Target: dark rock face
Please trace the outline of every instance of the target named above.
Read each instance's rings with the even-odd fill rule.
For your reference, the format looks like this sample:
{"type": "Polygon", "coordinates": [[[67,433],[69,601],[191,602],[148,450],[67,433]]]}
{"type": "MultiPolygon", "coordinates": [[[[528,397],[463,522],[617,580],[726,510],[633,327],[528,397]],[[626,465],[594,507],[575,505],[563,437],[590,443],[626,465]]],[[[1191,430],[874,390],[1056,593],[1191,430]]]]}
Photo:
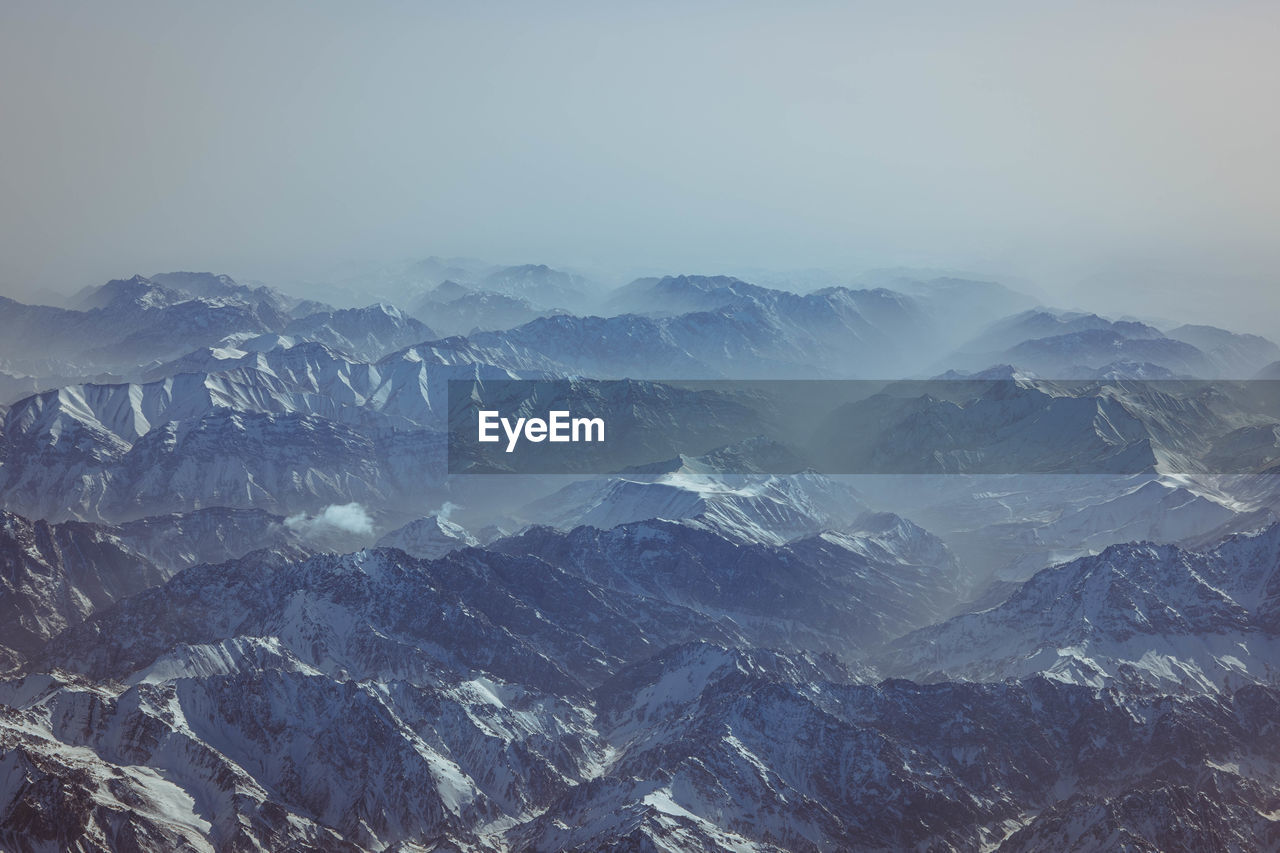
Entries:
{"type": "Polygon", "coordinates": [[[53,524],[43,521],[32,521],[0,510],[0,646],[19,658],[36,653],[50,638],[115,601],[162,583],[169,574],[130,548],[108,528],[77,522],[53,524]]]}

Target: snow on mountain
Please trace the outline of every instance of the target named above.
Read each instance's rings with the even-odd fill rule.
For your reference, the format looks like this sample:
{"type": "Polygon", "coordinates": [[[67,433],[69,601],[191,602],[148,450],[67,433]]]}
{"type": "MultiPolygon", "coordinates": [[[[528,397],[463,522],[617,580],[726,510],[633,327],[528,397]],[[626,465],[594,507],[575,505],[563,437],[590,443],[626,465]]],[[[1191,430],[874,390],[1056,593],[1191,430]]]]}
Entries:
{"type": "MultiPolygon", "coordinates": [[[[589,727],[586,685],[601,680],[619,660],[641,654],[652,642],[732,635],[677,608],[601,591],[534,560],[475,551],[434,563],[411,560],[395,550],[296,561],[265,551],[221,566],[197,566],[62,637],[45,653],[65,671],[113,681],[112,687],[84,690],[83,680],[36,676],[0,687],[0,731],[23,728],[56,755],[72,749],[104,776],[120,766],[147,766],[186,793],[170,792],[171,806],[194,799],[212,837],[298,842],[336,836],[366,848],[443,838],[489,848],[477,835],[500,832],[598,771],[605,756],[589,727]]],[[[31,787],[21,785],[6,795],[1,824],[13,827],[30,808],[31,787]]],[[[61,817],[70,831],[96,813],[69,803],[61,817]]]]}
{"type": "Polygon", "coordinates": [[[283,315],[290,315],[303,302],[265,285],[251,286],[237,282],[229,276],[205,272],[192,272],[180,271],[152,275],[149,280],[163,287],[196,298],[236,298],[250,305],[267,305],[283,315]]]}
{"type": "Polygon", "coordinates": [[[397,548],[419,558],[436,559],[461,548],[477,546],[480,542],[462,527],[437,515],[432,515],[411,522],[382,536],[376,544],[381,548],[397,548]]]}
{"type": "Polygon", "coordinates": [[[993,314],[1023,307],[998,285],[944,279],[863,290],[831,286],[802,295],[722,276],[640,279],[612,295],[613,317],[569,316],[549,307],[590,308],[590,283],[552,268],[431,259],[361,277],[368,291],[442,318],[436,332],[389,304],[338,310],[203,272],[122,279],[81,293],[70,310],[0,301],[0,364],[16,397],[0,414],[0,847],[5,849],[654,850],[1272,849],[1280,846],[1276,720],[1280,715],[1280,528],[1210,540],[1274,520],[1280,500],[1276,477],[1278,408],[1259,385],[1140,383],[1177,374],[1246,375],[1279,355],[1265,339],[1194,325],[1162,332],[1141,322],[1039,310],[1001,319],[960,352],[928,395],[899,384],[804,426],[856,470],[926,471],[955,477],[862,477],[724,472],[799,470],[804,437],[767,438],[779,415],[729,395],[632,380],[589,401],[617,415],[611,428],[689,422],[681,447],[644,445],[605,476],[554,488],[545,480],[445,476],[446,381],[465,378],[498,395],[502,379],[563,377],[897,377],[925,370],[993,314]],[[370,550],[338,554],[384,529],[412,518],[370,550]],[[450,500],[463,504],[476,535],[444,517],[450,500]],[[1141,471],[1079,478],[1024,471],[1141,471]]]}
{"type": "Polygon", "coordinates": [[[77,843],[85,849],[106,850],[127,845],[139,850],[169,850],[214,851],[208,832],[213,825],[198,815],[195,798],[151,768],[132,765],[111,765],[90,750],[72,747],[57,740],[49,732],[0,712],[0,795],[8,805],[0,813],[0,842],[15,849],[54,853],[77,843]]]}
{"type": "Polygon", "coordinates": [[[13,368],[39,375],[89,375],[107,368],[126,372],[146,362],[171,360],[200,347],[218,347],[228,340],[236,344],[283,334],[292,342],[303,340],[319,341],[361,360],[372,361],[410,345],[437,337],[426,325],[388,305],[342,310],[324,310],[291,320],[289,312],[302,305],[267,288],[248,288],[226,277],[203,273],[168,273],[149,279],[139,276],[88,289],[73,300],[82,310],[29,306],[7,300],[0,328],[5,334],[0,357],[11,359],[13,368]]]}
{"type": "MultiPolygon", "coordinates": [[[[36,676],[0,687],[0,731],[26,761],[74,753],[93,776],[107,777],[120,767],[147,767],[172,786],[137,815],[145,830],[162,837],[192,811],[210,823],[196,829],[210,838],[286,839],[292,844],[338,837],[365,848],[441,837],[487,850],[501,834],[592,780],[608,765],[610,750],[594,732],[587,685],[606,679],[620,663],[671,643],[736,637],[713,620],[648,597],[607,590],[537,560],[473,550],[435,562],[408,561],[396,550],[318,557],[301,562],[264,552],[222,565],[189,568],[163,587],[142,593],[64,634],[48,647],[42,664],[79,676],[36,676]],[[84,677],[112,684],[86,689],[84,677]]],[[[55,813],[73,835],[77,826],[91,830],[113,803],[94,809],[64,802],[55,813]]],[[[7,795],[3,825],[18,826],[35,793],[27,784],[7,795]]],[[[120,798],[152,802],[129,775],[117,788],[120,798]]],[[[806,664],[813,672],[841,672],[834,660],[806,664]]]]}
{"type": "Polygon", "coordinates": [[[1253,682],[1275,684],[1280,665],[1280,531],[1280,524],[1254,536],[1233,536],[1209,552],[1189,552],[1170,545],[1115,545],[1100,553],[1039,572],[996,608],[958,617],[892,641],[880,660],[887,672],[922,680],[956,679],[992,681],[1038,673],[1063,681],[1101,687],[1112,684],[1172,692],[1217,692],[1253,682]]]}
{"type": "Polygon", "coordinates": [[[254,342],[197,350],[175,361],[149,368],[144,376],[151,381],[188,372],[215,374],[212,383],[261,384],[267,393],[223,394],[226,404],[245,411],[305,411],[334,419],[361,422],[361,416],[341,412],[346,407],[382,414],[392,424],[443,427],[447,406],[447,383],[452,380],[474,379],[481,380],[517,378],[518,374],[476,358],[458,358],[453,351],[445,355],[433,344],[412,346],[369,364],[341,354],[318,342],[304,342],[257,351],[242,348],[254,342]],[[277,383],[286,393],[271,392],[277,383]]]}
{"type": "Polygon", "coordinates": [[[318,343],[307,342],[257,353],[226,346],[195,351],[174,362],[145,368],[150,382],[68,386],[20,400],[2,414],[5,443],[0,450],[0,492],[9,507],[33,516],[117,519],[215,505],[264,508],[283,514],[391,494],[419,494],[439,484],[449,379],[513,379],[513,372],[478,361],[447,362],[428,348],[411,348],[370,364],[351,360],[318,343]],[[283,442],[253,457],[254,434],[283,442]],[[197,446],[210,455],[202,462],[178,457],[197,446]],[[174,487],[173,504],[165,504],[161,491],[166,482],[174,487]],[[223,447],[214,442],[219,434],[227,440],[223,447]]]}
{"type": "MultiPolygon", "coordinates": [[[[386,550],[306,558],[262,552],[218,566],[197,566],[96,614],[48,644],[37,667],[59,673],[0,683],[1,825],[9,836],[69,841],[102,836],[125,819],[144,848],[175,843],[371,849],[441,845],[473,850],[640,849],[666,850],[971,849],[1011,839],[1032,850],[1037,839],[1090,838],[1107,826],[1147,844],[1168,844],[1170,838],[1248,840],[1278,836],[1266,779],[1280,757],[1271,733],[1280,697],[1269,687],[1245,684],[1230,694],[1179,697],[1119,693],[1037,677],[997,684],[879,682],[829,655],[745,648],[757,624],[711,619],[653,593],[675,588],[706,602],[725,597],[790,611],[776,583],[789,575],[803,591],[807,549],[832,559],[815,571],[835,584],[866,567],[863,551],[903,541],[893,552],[931,555],[934,546],[898,518],[872,517],[869,540],[855,547],[835,536],[817,537],[792,556],[761,564],[763,549],[671,524],[569,534],[627,546],[598,548],[591,574],[533,557],[472,549],[429,562],[386,550]],[[1193,803],[1168,794],[1207,783],[1221,795],[1193,803]],[[668,571],[677,552],[704,560],[704,573],[668,571]],[[633,590],[598,585],[627,578],[633,590]],[[1079,817],[1087,804],[1107,818],[1079,817]]],[[[1262,602],[1279,546],[1256,539],[1224,543],[1222,573],[1262,602]]],[[[796,621],[819,627],[829,611],[811,605],[793,610],[796,621]]],[[[881,580],[907,587],[915,584],[899,567],[881,580]]],[[[829,602],[853,600],[829,589],[829,602]]]]}
{"type": "MultiPolygon", "coordinates": [[[[301,344],[292,348],[253,353],[225,349],[203,350],[147,372],[152,376],[167,374],[162,378],[140,383],[70,385],[19,401],[11,407],[4,421],[8,434],[55,445],[59,430],[70,420],[107,432],[129,445],[156,427],[172,421],[189,421],[219,411],[316,415],[333,421],[370,429],[391,427],[405,429],[425,425],[442,426],[442,415],[433,411],[426,386],[442,385],[451,376],[472,377],[473,371],[435,371],[431,377],[412,367],[397,375],[395,361],[383,370],[339,357],[319,344],[301,344]]],[[[430,396],[442,399],[445,390],[432,387],[430,396]]]]}
{"type": "Polygon", "coordinates": [[[1120,496],[1067,513],[1052,523],[1036,528],[1037,538],[1049,544],[1070,544],[1075,547],[1094,548],[1132,541],[1177,542],[1197,537],[1226,523],[1236,514],[1233,508],[1181,485],[1151,480],[1120,496]]]}
{"type": "Polygon", "coordinates": [[[129,306],[160,308],[202,296],[228,296],[226,292],[214,294],[207,291],[201,294],[185,293],[178,289],[166,287],[155,280],[140,275],[136,275],[129,279],[116,279],[99,286],[88,286],[70,300],[70,305],[74,310],[83,311],[129,306]]]}
{"type": "Polygon", "coordinates": [[[87,287],[70,299],[70,307],[85,311],[130,301],[148,302],[158,306],[193,299],[232,300],[264,310],[267,314],[285,315],[296,304],[295,300],[269,287],[241,285],[229,276],[205,272],[181,272],[158,273],[148,278],[139,276],[126,280],[114,280],[104,285],[87,287]]]}
{"type": "Polygon", "coordinates": [[[282,515],[356,501],[380,507],[407,498],[422,500],[441,479],[445,464],[444,434],[432,431],[362,431],[312,414],[270,414],[217,409],[200,418],[165,421],[129,444],[96,424],[62,415],[55,419],[51,428],[20,442],[10,436],[0,476],[0,488],[7,506],[37,517],[119,520],[213,506],[256,507],[282,515]]]}
{"type": "Polygon", "coordinates": [[[224,297],[192,297],[137,275],[133,279],[112,281],[81,302],[94,307],[84,311],[25,305],[7,299],[0,303],[0,354],[21,370],[28,364],[36,374],[48,374],[41,360],[59,360],[66,366],[57,373],[98,372],[105,368],[126,369],[153,359],[173,358],[196,347],[213,344],[230,334],[244,332],[260,334],[280,329],[287,320],[271,301],[247,302],[235,294],[224,297]]]}
{"type": "Polygon", "coordinates": [[[175,377],[141,385],[130,384],[69,386],[37,395],[18,402],[6,414],[4,424],[6,436],[44,439],[51,446],[56,445],[68,420],[75,420],[91,428],[102,430],[130,445],[154,427],[170,421],[197,418],[219,406],[219,394],[231,399],[237,396],[232,382],[218,383],[206,375],[180,374],[175,377]]]}
{"type": "Polygon", "coordinates": [[[1276,692],[1252,687],[1219,702],[1158,697],[1129,699],[1041,678],[998,684],[854,684],[818,660],[687,645],[621,671],[598,691],[600,732],[616,751],[605,775],[569,793],[544,813],[511,833],[516,849],[781,850],[994,849],[1010,837],[1015,850],[1037,850],[1034,840],[1072,832],[1099,843],[1070,849],[1109,849],[1107,829],[1141,849],[1179,849],[1185,841],[1242,846],[1280,839],[1265,770],[1276,754],[1267,716],[1278,708],[1276,692]],[[1080,813],[1084,802],[1113,815],[1110,820],[1080,813]],[[1179,795],[1208,786],[1220,796],[1179,795]]]}
{"type": "MultiPolygon", "coordinates": [[[[127,686],[87,691],[75,684],[52,684],[22,708],[22,722],[4,713],[0,733],[27,735],[18,756],[36,764],[48,753],[77,756],[88,777],[117,777],[113,789],[123,801],[138,800],[142,833],[163,838],[159,828],[194,824],[207,846],[357,850],[381,849],[398,842],[413,842],[422,849],[443,838],[477,851],[497,849],[478,838],[568,787],[582,772],[576,764],[591,756],[581,745],[583,717],[555,699],[488,679],[380,682],[329,679],[300,663],[275,641],[246,641],[185,649],[127,686]],[[153,785],[137,792],[139,768],[146,768],[153,785]]],[[[22,827],[24,816],[42,812],[34,772],[8,774],[6,826],[22,827]]],[[[84,800],[64,799],[47,818],[72,838],[113,810],[110,801],[90,810],[84,800]]]]}
{"type": "Polygon", "coordinates": [[[565,529],[586,525],[606,530],[625,523],[654,519],[696,519],[723,534],[749,542],[781,544],[792,539],[830,529],[845,529],[867,508],[849,488],[819,474],[779,476],[701,475],[683,468],[654,478],[600,478],[576,482],[528,507],[524,513],[532,520],[565,529]]]}
{"type": "Polygon", "coordinates": [[[105,286],[101,298],[109,300],[99,308],[82,315],[99,326],[94,338],[105,344],[85,351],[82,357],[95,362],[105,359],[110,363],[121,364],[177,354],[236,332],[268,332],[282,328],[287,318],[273,300],[244,301],[234,290],[226,296],[191,296],[185,292],[172,290],[149,279],[136,276],[129,280],[112,282],[105,286]],[[103,341],[103,330],[120,337],[113,344],[103,341]]]}

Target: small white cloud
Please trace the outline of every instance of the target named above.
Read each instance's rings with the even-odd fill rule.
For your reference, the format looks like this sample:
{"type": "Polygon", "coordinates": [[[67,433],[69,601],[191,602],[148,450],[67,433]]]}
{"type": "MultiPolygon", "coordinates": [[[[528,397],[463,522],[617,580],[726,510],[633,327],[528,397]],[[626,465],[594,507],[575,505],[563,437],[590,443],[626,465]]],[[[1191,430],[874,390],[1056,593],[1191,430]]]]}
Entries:
{"type": "Polygon", "coordinates": [[[449,521],[449,516],[456,510],[461,508],[460,506],[450,501],[445,501],[440,508],[435,514],[441,521],[449,521]]]}
{"type": "Polygon", "coordinates": [[[326,506],[317,516],[309,516],[304,513],[295,514],[285,519],[285,525],[305,539],[337,533],[344,533],[356,535],[371,535],[373,531],[373,521],[366,509],[358,501],[346,504],[326,506]]]}

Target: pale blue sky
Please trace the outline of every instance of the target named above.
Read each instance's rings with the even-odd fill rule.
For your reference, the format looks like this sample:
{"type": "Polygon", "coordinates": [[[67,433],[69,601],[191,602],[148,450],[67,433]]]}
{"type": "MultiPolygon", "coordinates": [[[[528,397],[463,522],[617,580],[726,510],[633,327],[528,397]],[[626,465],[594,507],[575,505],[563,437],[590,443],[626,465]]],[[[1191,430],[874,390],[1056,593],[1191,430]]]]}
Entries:
{"type": "Polygon", "coordinates": [[[394,260],[435,253],[613,269],[709,272],[738,268],[860,267],[933,264],[1024,276],[1061,304],[1177,315],[1261,329],[1277,313],[1280,118],[1279,4],[1253,3],[599,3],[11,3],[0,8],[0,112],[4,117],[0,188],[0,291],[70,290],[115,276],[173,268],[209,269],[271,280],[313,273],[346,258],[394,260]]]}

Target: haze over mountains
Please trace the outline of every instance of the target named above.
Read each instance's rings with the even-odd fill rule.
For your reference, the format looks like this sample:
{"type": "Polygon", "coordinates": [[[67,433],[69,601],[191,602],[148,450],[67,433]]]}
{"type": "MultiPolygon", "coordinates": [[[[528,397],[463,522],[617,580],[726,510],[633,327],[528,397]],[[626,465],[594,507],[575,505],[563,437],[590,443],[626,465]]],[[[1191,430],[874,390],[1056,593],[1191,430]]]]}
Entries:
{"type": "Polygon", "coordinates": [[[578,275],[535,264],[504,268],[431,259],[369,289],[369,305],[350,292],[291,294],[209,273],[178,272],[111,281],[56,307],[4,301],[0,317],[0,846],[12,849],[655,850],[1273,849],[1280,844],[1280,761],[1272,731],[1280,702],[1280,396],[1269,390],[1280,350],[1267,339],[1212,327],[1055,310],[996,282],[904,277],[870,289],[835,284],[800,293],[715,274],[644,277],[608,293],[578,275]],[[634,458],[606,477],[448,474],[449,381],[490,392],[511,379],[628,379],[595,403],[621,422],[697,424],[666,442],[629,447],[634,458]],[[693,390],[675,380],[882,379],[872,393],[815,410],[752,413],[729,391],[693,390]],[[796,421],[859,476],[805,470],[805,445],[755,432],[796,421]]]}

